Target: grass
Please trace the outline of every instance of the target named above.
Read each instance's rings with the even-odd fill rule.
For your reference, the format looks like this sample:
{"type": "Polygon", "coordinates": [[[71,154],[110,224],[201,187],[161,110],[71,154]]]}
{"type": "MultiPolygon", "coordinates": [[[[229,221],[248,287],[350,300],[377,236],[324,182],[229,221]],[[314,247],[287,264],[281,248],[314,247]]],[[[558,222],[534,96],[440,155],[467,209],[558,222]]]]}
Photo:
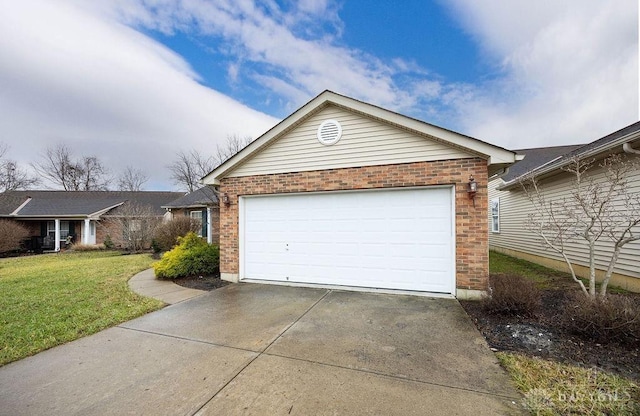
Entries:
{"type": "Polygon", "coordinates": [[[586,414],[595,415],[635,415],[640,414],[640,387],[630,380],[594,369],[587,369],[575,366],[557,363],[539,358],[529,357],[519,354],[501,352],[497,354],[499,360],[511,375],[518,389],[524,393],[524,406],[535,415],[547,416],[552,415],[586,414]]]}
{"type": "MultiPolygon", "coordinates": [[[[525,407],[535,415],[557,415],[580,414],[609,415],[640,415],[640,387],[632,381],[622,377],[597,370],[584,368],[514,353],[501,352],[496,354],[501,363],[509,372],[517,387],[523,394],[525,407]]],[[[577,288],[577,284],[572,281],[569,274],[553,270],[530,262],[492,251],[490,255],[490,273],[518,274],[531,279],[541,288],[560,288],[564,289],[577,288]]]]}
{"type": "Polygon", "coordinates": [[[44,350],[102,330],[160,308],[164,305],[160,301],[142,297],[130,291],[127,284],[128,279],[138,272],[150,267],[153,260],[149,255],[133,255],[123,256],[116,252],[84,252],[80,253],[65,253],[0,259],[0,366],[44,350]]]}
{"type": "Polygon", "coordinates": [[[542,289],[553,285],[554,282],[561,280],[568,282],[577,286],[577,284],[571,280],[571,274],[558,271],[533,263],[491,250],[489,268],[491,274],[512,274],[524,276],[536,282],[537,286],[542,289]]]}

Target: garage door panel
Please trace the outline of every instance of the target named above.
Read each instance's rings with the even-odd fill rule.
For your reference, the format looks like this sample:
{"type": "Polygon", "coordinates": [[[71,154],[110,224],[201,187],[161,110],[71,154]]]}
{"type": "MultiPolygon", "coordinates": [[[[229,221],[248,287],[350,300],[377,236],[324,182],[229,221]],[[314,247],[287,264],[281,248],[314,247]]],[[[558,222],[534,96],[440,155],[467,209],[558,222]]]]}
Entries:
{"type": "Polygon", "coordinates": [[[451,188],[424,188],[416,189],[275,195],[266,197],[243,197],[243,229],[241,239],[241,278],[395,289],[429,291],[451,293],[454,288],[453,253],[452,198],[451,188]]]}

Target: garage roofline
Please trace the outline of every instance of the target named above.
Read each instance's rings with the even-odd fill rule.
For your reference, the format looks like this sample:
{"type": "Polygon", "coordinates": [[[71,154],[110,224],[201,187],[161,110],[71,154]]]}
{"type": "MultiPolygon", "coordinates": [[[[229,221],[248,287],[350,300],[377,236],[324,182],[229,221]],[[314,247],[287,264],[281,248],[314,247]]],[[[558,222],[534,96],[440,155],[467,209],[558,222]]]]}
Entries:
{"type": "Polygon", "coordinates": [[[440,127],[370,104],[349,97],[325,90],[244,148],[201,179],[202,183],[210,185],[219,185],[221,180],[237,167],[275,140],[294,128],[312,115],[329,105],[334,105],[375,118],[398,127],[411,130],[475,154],[487,160],[488,166],[495,165],[498,169],[516,163],[516,153],[501,147],[440,127]]]}

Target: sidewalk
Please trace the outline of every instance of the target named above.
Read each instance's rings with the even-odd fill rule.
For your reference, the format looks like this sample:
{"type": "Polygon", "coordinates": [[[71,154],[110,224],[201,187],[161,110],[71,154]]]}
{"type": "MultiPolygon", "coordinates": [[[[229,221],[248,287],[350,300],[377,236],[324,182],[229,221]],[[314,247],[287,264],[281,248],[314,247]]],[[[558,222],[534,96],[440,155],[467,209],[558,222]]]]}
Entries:
{"type": "Polygon", "coordinates": [[[176,304],[196,297],[206,293],[208,291],[186,288],[178,285],[169,280],[162,280],[156,279],[153,269],[147,269],[137,274],[130,279],[128,283],[131,290],[140,295],[157,299],[169,304],[176,304]]]}

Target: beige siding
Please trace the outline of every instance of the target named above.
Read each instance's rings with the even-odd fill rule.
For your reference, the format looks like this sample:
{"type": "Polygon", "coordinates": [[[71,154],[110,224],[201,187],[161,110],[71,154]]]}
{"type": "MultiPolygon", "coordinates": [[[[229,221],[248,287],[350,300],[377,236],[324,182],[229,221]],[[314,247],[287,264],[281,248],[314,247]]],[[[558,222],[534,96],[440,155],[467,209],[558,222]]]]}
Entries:
{"type": "MultiPolygon", "coordinates": [[[[489,240],[491,248],[513,250],[538,256],[547,257],[558,260],[562,260],[561,256],[546,248],[540,239],[527,230],[527,219],[533,208],[523,191],[519,188],[509,191],[499,191],[495,189],[504,182],[499,179],[489,182],[489,199],[500,197],[500,233],[490,233],[489,240]]],[[[614,272],[624,275],[640,278],[640,241],[636,241],[626,245],[622,250],[614,272]]],[[[571,187],[569,179],[566,175],[556,177],[541,184],[547,198],[561,198],[567,195],[571,187]]],[[[588,267],[588,249],[584,240],[571,240],[567,245],[567,255],[577,264],[588,267]]],[[[610,240],[603,237],[597,246],[596,261],[597,267],[604,270],[607,266],[613,250],[613,245],[610,240]]],[[[640,195],[640,172],[636,171],[629,179],[629,191],[640,195]]],[[[595,171],[595,176],[599,181],[604,179],[603,171],[595,171]]],[[[636,227],[635,232],[640,234],[640,227],[636,227]]]]}
{"type": "Polygon", "coordinates": [[[374,119],[345,110],[335,106],[328,106],[310,117],[301,124],[231,172],[228,176],[232,177],[353,167],[468,158],[475,156],[426,137],[398,128],[374,119]],[[342,127],[342,137],[338,143],[327,147],[319,142],[315,136],[320,123],[328,119],[338,120],[342,127]]]}

